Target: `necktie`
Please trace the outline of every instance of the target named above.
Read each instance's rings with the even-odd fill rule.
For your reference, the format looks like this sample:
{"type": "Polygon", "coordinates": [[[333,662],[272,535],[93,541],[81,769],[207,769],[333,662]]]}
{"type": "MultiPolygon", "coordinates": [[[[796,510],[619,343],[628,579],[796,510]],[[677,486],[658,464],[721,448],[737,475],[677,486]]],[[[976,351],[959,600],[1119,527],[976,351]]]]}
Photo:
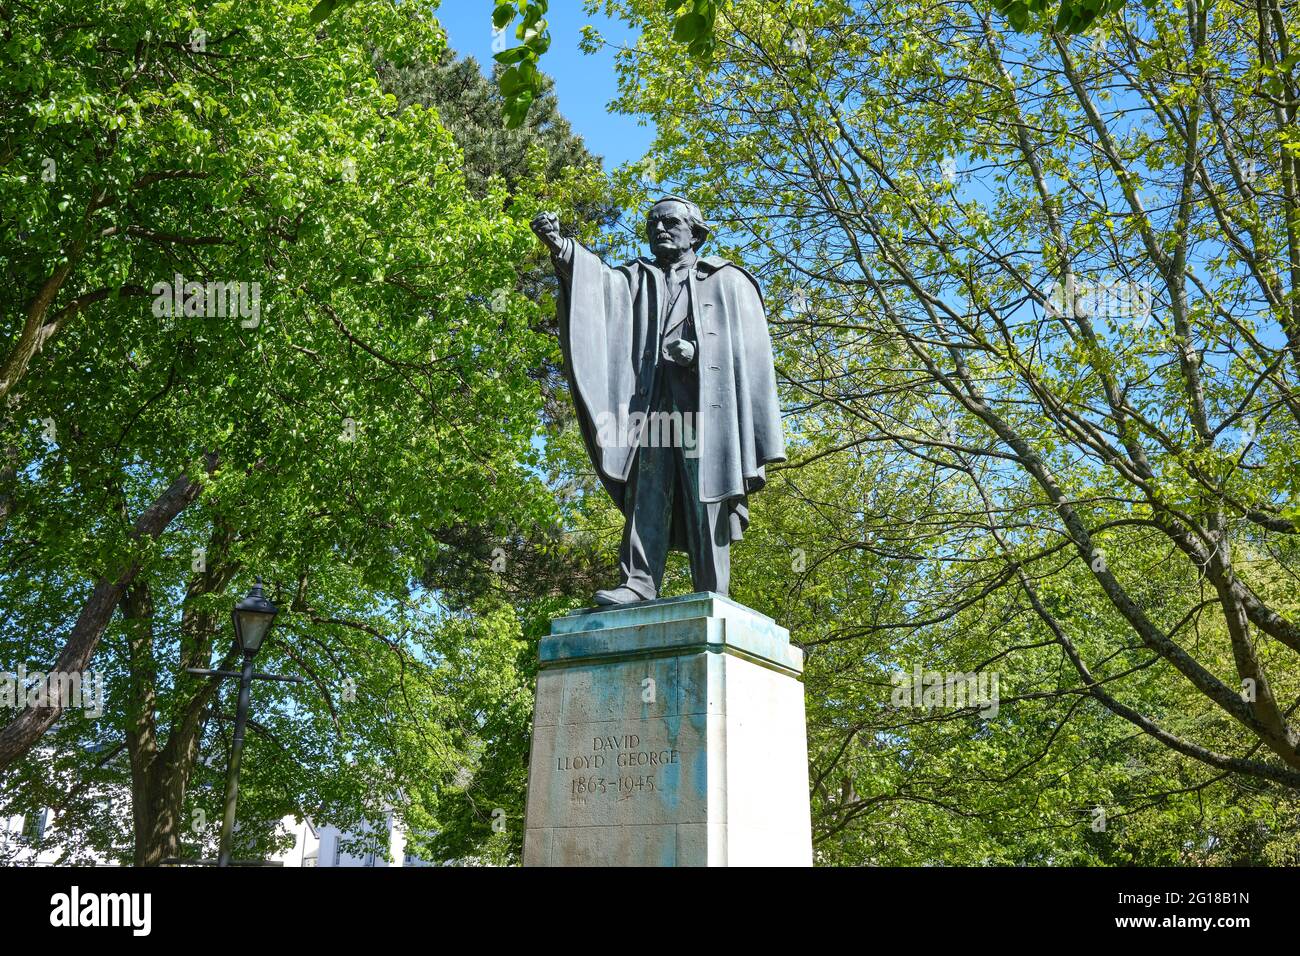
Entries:
{"type": "Polygon", "coordinates": [[[686,293],[686,274],[690,267],[690,263],[679,261],[664,269],[667,291],[667,298],[668,304],[664,312],[664,327],[666,331],[681,321],[684,303],[679,303],[679,298],[686,293]]]}

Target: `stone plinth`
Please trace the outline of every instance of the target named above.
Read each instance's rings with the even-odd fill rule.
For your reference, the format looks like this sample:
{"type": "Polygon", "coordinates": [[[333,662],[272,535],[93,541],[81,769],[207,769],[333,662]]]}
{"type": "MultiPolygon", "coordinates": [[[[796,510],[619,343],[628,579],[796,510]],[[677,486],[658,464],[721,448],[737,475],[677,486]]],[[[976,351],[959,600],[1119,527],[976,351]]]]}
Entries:
{"type": "Polygon", "coordinates": [[[811,865],[811,838],[801,652],[789,644],[789,633],[767,617],[716,594],[707,592],[627,606],[579,611],[553,621],[551,635],[542,640],[527,798],[524,862],[525,866],[811,865]]]}

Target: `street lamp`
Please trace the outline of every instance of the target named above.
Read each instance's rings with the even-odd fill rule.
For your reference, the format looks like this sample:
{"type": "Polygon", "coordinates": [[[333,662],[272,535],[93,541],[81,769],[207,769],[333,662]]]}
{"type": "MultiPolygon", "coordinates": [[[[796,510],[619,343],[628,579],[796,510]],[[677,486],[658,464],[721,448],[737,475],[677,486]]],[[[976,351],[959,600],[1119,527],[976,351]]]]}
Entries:
{"type": "Polygon", "coordinates": [[[217,865],[223,867],[231,865],[231,847],[238,797],[238,781],[247,717],[250,704],[252,680],[257,679],[302,683],[303,678],[260,673],[253,670],[253,661],[273,623],[279,609],[264,594],[260,576],[247,596],[235,605],[232,614],[236,645],[243,655],[243,667],[240,672],[187,668],[188,672],[204,676],[239,677],[240,689],[228,776],[226,800],[217,865]]]}
{"type": "Polygon", "coordinates": [[[247,658],[256,655],[278,612],[278,608],[264,596],[260,576],[249,594],[234,607],[232,616],[237,642],[247,658]]]}

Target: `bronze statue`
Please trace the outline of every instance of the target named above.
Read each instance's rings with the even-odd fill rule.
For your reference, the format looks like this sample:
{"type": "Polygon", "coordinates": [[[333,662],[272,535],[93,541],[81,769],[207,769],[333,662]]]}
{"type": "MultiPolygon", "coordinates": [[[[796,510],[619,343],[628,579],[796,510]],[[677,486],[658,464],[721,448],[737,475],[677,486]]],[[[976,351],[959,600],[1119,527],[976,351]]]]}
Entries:
{"type": "Polygon", "coordinates": [[[765,485],[765,465],[786,459],[770,341],[760,288],[751,273],[725,259],[696,255],[710,232],[696,204],[672,195],[653,204],[645,228],[654,255],[611,268],[574,239],[562,236],[556,215],[542,212],[530,225],[550,251],[561,286],[558,304],[562,353],[584,441],[600,479],[625,516],[618,588],[596,592],[596,604],[623,604],[656,598],[670,549],[687,551],[695,590],[728,594],[731,541],[739,540],[748,524],[747,496],[765,485]]]}

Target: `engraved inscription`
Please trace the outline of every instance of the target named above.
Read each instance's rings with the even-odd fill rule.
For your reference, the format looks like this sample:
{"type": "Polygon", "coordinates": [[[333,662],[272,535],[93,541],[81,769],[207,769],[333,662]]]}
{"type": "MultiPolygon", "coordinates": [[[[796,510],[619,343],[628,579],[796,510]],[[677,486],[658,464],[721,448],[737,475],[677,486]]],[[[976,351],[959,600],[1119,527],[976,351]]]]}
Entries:
{"type": "Polygon", "coordinates": [[[589,752],[562,754],[556,757],[556,771],[562,773],[580,772],[570,779],[569,790],[573,803],[580,806],[585,805],[587,796],[609,795],[617,799],[627,799],[639,793],[662,792],[661,780],[648,769],[682,764],[681,750],[671,747],[652,747],[644,743],[638,733],[592,737],[589,752]],[[607,775],[581,772],[607,770],[607,775]]]}

